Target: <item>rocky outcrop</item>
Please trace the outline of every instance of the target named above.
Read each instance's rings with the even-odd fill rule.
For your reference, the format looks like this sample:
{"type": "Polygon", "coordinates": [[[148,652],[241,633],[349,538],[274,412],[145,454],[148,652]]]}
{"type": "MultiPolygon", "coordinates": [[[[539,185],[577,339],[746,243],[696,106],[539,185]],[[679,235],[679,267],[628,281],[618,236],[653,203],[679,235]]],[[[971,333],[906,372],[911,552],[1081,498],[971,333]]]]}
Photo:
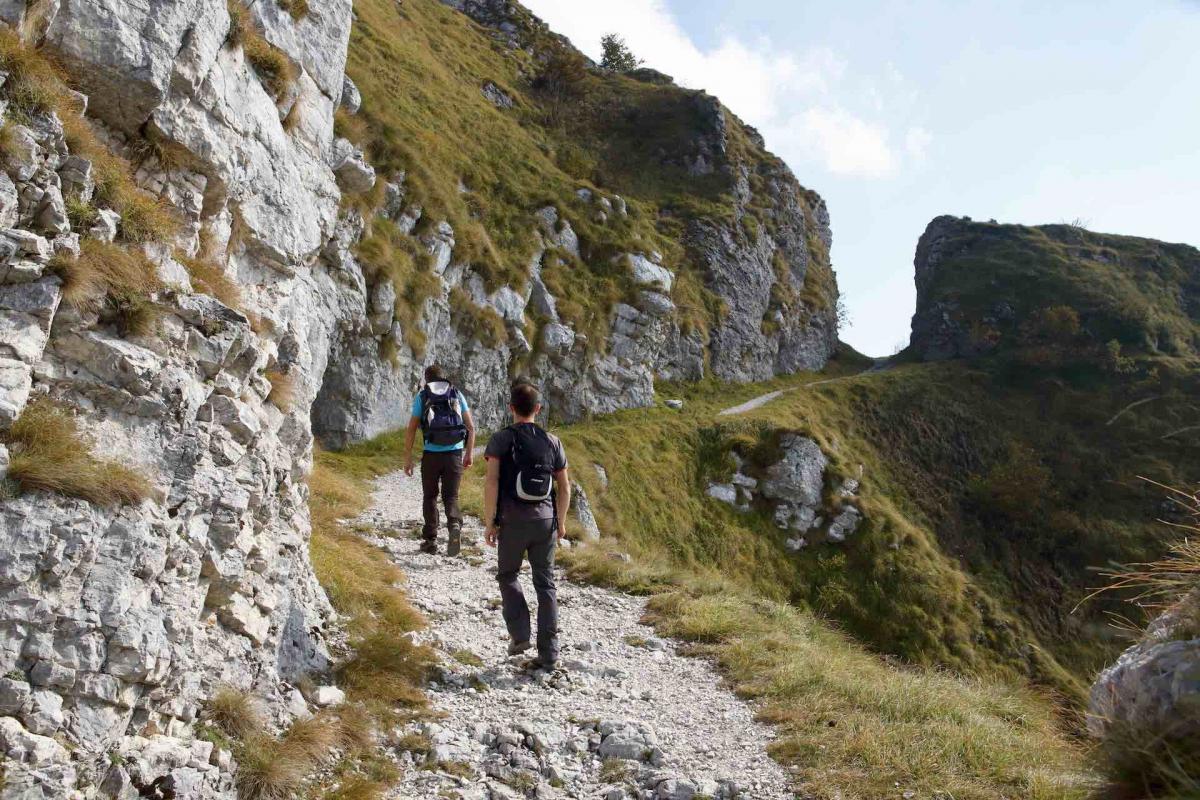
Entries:
{"type": "Polygon", "coordinates": [[[861,478],[842,478],[828,493],[826,483],[834,478],[828,474],[829,460],[816,442],[809,437],[788,433],[779,437],[780,459],[761,472],[753,469],[735,452],[730,453],[736,465],[729,482],[710,483],[705,492],[709,497],[734,507],[741,512],[750,512],[755,506],[768,508],[777,527],[788,534],[785,544],[788,550],[797,551],[818,542],[842,543],[854,533],[864,518],[856,503],[861,478]]]}
{"type": "MultiPolygon", "coordinates": [[[[598,349],[557,314],[556,299],[541,280],[542,262],[553,250],[579,256],[576,234],[551,206],[536,211],[543,246],[533,256],[528,284],[488,291],[481,274],[455,258],[455,232],[444,222],[427,234],[412,234],[421,249],[429,253],[438,289],[423,305],[414,326],[425,346],[418,352],[393,312],[394,293],[385,303],[378,298],[392,290],[386,279],[370,286],[354,249],[366,223],[354,213],[344,216],[325,252],[326,262],[337,267],[327,275],[340,289],[324,293],[336,301],[329,318],[336,320],[334,352],[313,409],[314,428],[325,443],[338,447],[404,424],[425,363],[437,362],[466,387],[477,423],[488,429],[504,424],[509,384],[516,373],[527,375],[541,384],[550,413],[565,420],[654,403],[654,379],[698,379],[704,375],[705,349],[700,334],[682,332],[670,294],[674,275],[658,263],[658,253],[624,255],[634,283],[643,287],[633,304],[619,303],[612,308],[611,325],[604,351],[598,349]],[[456,321],[451,297],[456,294],[481,312],[493,315],[504,323],[504,341],[486,344],[456,321]]],[[[394,200],[380,211],[404,230],[412,231],[423,212],[417,205],[405,202],[403,182],[398,175],[387,192],[394,200]]],[[[621,199],[596,196],[590,200],[620,214],[621,199]]]]}
{"type": "Polygon", "coordinates": [[[1190,358],[1198,351],[1193,329],[1200,318],[1200,251],[1192,246],[1090,231],[1073,224],[1030,226],[977,221],[963,217],[939,216],[930,222],[918,243],[915,255],[916,310],[912,319],[912,354],[929,361],[1024,352],[1027,363],[1037,366],[1068,360],[1101,364],[1117,355],[1162,354],[1190,358]]]}
{"type": "Polygon", "coordinates": [[[1192,752],[1200,739],[1200,631],[1196,628],[1200,615],[1200,591],[1194,590],[1151,624],[1140,642],[1124,652],[1115,663],[1100,674],[1091,689],[1087,730],[1094,736],[1141,737],[1160,742],[1181,752],[1192,752]]]}
{"type": "MultiPolygon", "coordinates": [[[[954,238],[962,230],[963,221],[953,216],[940,216],[931,221],[918,241],[914,260],[917,306],[912,321],[911,345],[923,360],[935,361],[980,355],[989,351],[995,343],[978,335],[979,329],[963,310],[961,302],[954,295],[936,291],[945,269],[943,262],[960,252],[954,238]]],[[[1011,319],[1012,310],[998,307],[994,318],[1011,319]]]]}

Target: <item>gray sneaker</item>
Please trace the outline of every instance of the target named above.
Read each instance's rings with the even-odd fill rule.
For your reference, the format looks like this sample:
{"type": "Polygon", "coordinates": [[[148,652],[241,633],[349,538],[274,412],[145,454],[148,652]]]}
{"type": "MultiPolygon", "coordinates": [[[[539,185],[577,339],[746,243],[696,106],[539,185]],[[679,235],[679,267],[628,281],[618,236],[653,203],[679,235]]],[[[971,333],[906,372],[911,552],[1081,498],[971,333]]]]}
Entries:
{"type": "Polygon", "coordinates": [[[518,641],[513,640],[510,643],[507,651],[510,656],[518,655],[530,649],[532,643],[528,640],[518,641]]]}
{"type": "Polygon", "coordinates": [[[453,527],[448,530],[448,538],[446,554],[451,557],[458,556],[461,549],[461,529],[457,527],[453,527]]]}

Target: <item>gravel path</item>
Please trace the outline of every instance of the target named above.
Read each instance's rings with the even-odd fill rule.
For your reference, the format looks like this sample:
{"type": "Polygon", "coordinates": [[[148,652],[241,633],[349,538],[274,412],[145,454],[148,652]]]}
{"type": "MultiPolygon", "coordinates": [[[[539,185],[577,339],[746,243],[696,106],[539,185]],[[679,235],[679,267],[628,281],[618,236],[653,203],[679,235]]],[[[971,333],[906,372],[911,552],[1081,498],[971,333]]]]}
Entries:
{"type": "MultiPolygon", "coordinates": [[[[518,797],[683,800],[694,797],[771,799],[792,797],[784,770],[764,753],[774,733],[753,720],[753,710],[727,690],[708,661],[679,655],[676,642],[657,638],[652,629],[640,623],[645,600],[608,590],[559,580],[562,659],[554,673],[527,671],[523,658],[509,658],[494,573],[494,551],[481,551],[482,527],[477,519],[466,520],[462,558],[422,554],[417,551],[421,499],[419,481],[400,472],[381,477],[375,484],[372,508],[357,521],[378,533],[363,535],[388,551],[407,576],[407,595],[430,618],[430,628],[420,636],[438,648],[443,674],[429,687],[432,704],[445,717],[413,728],[428,737],[434,750],[427,759],[402,753],[402,761],[413,761],[394,797],[481,800],[518,797]]],[[[527,565],[521,578],[532,607],[534,600],[527,565]]]]}
{"type": "Polygon", "coordinates": [[[747,413],[757,409],[785,394],[803,388],[811,388],[856,377],[860,375],[886,371],[893,366],[888,358],[877,359],[871,367],[858,373],[813,381],[796,387],[768,392],[743,403],[719,411],[717,415],[735,415],[747,413]]]}

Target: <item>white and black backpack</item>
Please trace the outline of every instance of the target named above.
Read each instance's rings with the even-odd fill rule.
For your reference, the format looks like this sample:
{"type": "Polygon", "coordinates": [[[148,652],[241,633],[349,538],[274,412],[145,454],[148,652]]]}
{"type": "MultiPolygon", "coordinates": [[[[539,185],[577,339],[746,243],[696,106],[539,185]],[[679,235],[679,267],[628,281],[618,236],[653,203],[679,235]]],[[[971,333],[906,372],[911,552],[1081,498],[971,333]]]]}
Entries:
{"type": "Polygon", "coordinates": [[[556,449],[548,433],[535,423],[518,423],[507,428],[512,437],[512,445],[502,464],[502,485],[508,496],[520,502],[534,504],[552,499],[554,492],[554,466],[556,458],[556,449]]]}

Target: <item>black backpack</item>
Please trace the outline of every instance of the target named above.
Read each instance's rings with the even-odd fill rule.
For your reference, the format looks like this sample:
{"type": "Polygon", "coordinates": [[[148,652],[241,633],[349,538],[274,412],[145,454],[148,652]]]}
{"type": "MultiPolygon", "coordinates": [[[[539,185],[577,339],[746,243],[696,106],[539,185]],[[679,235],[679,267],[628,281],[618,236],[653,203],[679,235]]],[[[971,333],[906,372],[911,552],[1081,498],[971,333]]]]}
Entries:
{"type": "Polygon", "coordinates": [[[551,500],[554,495],[554,471],[557,452],[548,433],[538,425],[531,423],[519,423],[511,426],[507,429],[512,435],[512,445],[502,465],[502,486],[508,497],[519,502],[533,504],[551,500]]]}
{"type": "Polygon", "coordinates": [[[421,392],[422,404],[421,427],[424,440],[427,444],[443,446],[459,444],[468,437],[461,410],[461,399],[456,389],[452,386],[443,394],[435,394],[427,385],[421,392]]]}

